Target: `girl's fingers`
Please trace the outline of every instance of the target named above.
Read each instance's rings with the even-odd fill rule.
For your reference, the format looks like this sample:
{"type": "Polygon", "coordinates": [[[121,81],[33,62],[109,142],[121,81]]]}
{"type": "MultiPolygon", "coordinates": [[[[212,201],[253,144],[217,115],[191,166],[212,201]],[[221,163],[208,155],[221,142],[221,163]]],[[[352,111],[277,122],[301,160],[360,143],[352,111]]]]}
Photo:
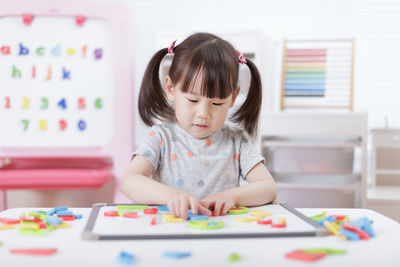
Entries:
{"type": "Polygon", "coordinates": [[[228,213],[229,211],[233,206],[227,205],[226,202],[223,208],[222,213],[224,215],[228,213]]]}
{"type": "Polygon", "coordinates": [[[198,205],[199,205],[198,201],[194,198],[191,198],[189,199],[190,203],[190,207],[193,214],[198,214],[199,210],[198,212],[198,205]]]}
{"type": "Polygon", "coordinates": [[[175,214],[175,210],[174,203],[176,202],[171,202],[167,204],[168,208],[170,212],[170,213],[175,214]]]}
{"type": "Polygon", "coordinates": [[[180,203],[180,216],[178,217],[182,217],[185,221],[187,218],[187,212],[189,203],[187,199],[183,199],[180,203]]]}
{"type": "Polygon", "coordinates": [[[178,210],[178,214],[177,216],[181,218],[183,218],[183,213],[184,207],[183,207],[185,204],[185,200],[183,199],[179,199],[179,200],[176,206],[177,206],[176,209],[178,210]]]}
{"type": "Polygon", "coordinates": [[[223,202],[224,201],[218,200],[217,200],[215,204],[214,211],[215,216],[219,216],[220,215],[223,202]]]}
{"type": "Polygon", "coordinates": [[[199,211],[200,213],[204,215],[210,216],[212,213],[208,208],[209,207],[206,207],[201,204],[198,205],[199,211]]]}
{"type": "Polygon", "coordinates": [[[209,208],[211,203],[209,200],[205,199],[199,201],[199,205],[200,205],[206,208],[209,208]]]}
{"type": "Polygon", "coordinates": [[[174,202],[174,208],[175,212],[173,214],[178,217],[180,217],[180,203],[179,199],[176,199],[174,202]]]}
{"type": "Polygon", "coordinates": [[[209,216],[213,213],[209,210],[210,202],[205,199],[201,200],[200,199],[198,207],[199,209],[199,213],[209,216]]]}
{"type": "Polygon", "coordinates": [[[226,204],[224,201],[222,201],[220,209],[220,216],[221,216],[225,214],[224,211],[226,204]]]}

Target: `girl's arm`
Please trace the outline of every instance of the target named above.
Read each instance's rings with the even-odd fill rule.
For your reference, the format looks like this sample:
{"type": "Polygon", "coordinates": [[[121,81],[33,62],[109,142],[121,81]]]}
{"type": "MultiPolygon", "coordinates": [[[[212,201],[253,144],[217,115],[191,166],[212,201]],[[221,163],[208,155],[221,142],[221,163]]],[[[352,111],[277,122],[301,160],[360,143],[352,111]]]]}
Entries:
{"type": "Polygon", "coordinates": [[[216,216],[227,213],[229,209],[236,205],[241,206],[256,206],[266,204],[275,200],[277,192],[274,180],[265,166],[261,161],[247,174],[246,179],[249,184],[211,195],[200,201],[200,203],[206,207],[214,206],[214,212],[216,216]]]}
{"type": "Polygon", "coordinates": [[[136,155],[130,163],[123,177],[121,185],[121,190],[124,195],[137,203],[146,204],[165,204],[169,198],[173,195],[178,193],[178,190],[153,180],[150,177],[153,171],[153,167],[149,161],[140,155],[136,155]]]}
{"type": "Polygon", "coordinates": [[[277,195],[277,191],[275,183],[273,178],[265,166],[261,161],[247,174],[246,179],[248,181],[247,185],[242,186],[226,191],[232,196],[234,200],[236,205],[249,206],[254,206],[266,204],[271,202],[275,200],[277,195]]]}
{"type": "Polygon", "coordinates": [[[211,213],[210,211],[199,204],[197,199],[193,196],[169,186],[153,180],[150,177],[153,171],[153,167],[149,161],[140,155],[136,155],[129,165],[122,179],[121,188],[122,193],[130,199],[137,203],[146,204],[162,205],[167,204],[171,212],[176,215],[185,219],[187,218],[187,211],[190,207],[194,214],[200,212],[207,215],[211,213]]]}

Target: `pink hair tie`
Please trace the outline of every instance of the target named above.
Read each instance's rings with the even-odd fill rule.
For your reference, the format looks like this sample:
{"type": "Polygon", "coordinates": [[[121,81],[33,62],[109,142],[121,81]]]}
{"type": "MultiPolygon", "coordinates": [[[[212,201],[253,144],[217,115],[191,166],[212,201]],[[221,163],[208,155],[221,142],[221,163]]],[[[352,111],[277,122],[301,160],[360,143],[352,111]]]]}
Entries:
{"type": "Polygon", "coordinates": [[[236,52],[238,56],[239,62],[245,64],[243,63],[247,63],[246,59],[240,51],[236,50],[236,52]]]}
{"type": "Polygon", "coordinates": [[[174,53],[173,49],[174,51],[174,47],[177,40],[175,40],[175,42],[174,40],[168,48],[168,54],[173,54],[174,53]]]}

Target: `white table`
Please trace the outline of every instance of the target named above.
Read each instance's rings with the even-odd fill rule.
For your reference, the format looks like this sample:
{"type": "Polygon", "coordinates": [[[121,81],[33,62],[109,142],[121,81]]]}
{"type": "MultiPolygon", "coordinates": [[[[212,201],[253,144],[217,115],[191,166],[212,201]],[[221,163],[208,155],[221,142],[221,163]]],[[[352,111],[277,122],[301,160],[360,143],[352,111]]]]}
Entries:
{"type": "MultiPolygon", "coordinates": [[[[133,266],[153,266],[157,267],[170,266],[199,266],[203,267],[214,266],[329,266],[335,267],[342,266],[386,266],[400,266],[400,224],[391,219],[371,210],[363,209],[297,209],[308,216],[314,215],[326,211],[330,214],[348,214],[351,220],[365,216],[374,221],[373,228],[377,236],[367,241],[345,241],[336,236],[314,237],[233,239],[180,240],[92,241],[86,241],[81,238],[81,234],[90,213],[91,208],[70,208],[74,213],[83,214],[83,219],[71,222],[71,229],[58,229],[43,237],[18,235],[17,230],[0,230],[0,241],[4,243],[0,248],[0,266],[4,267],[19,266],[58,266],[124,266],[117,262],[121,250],[134,254],[136,262],[133,266]],[[283,256],[294,249],[321,248],[346,249],[347,255],[329,255],[313,263],[309,263],[287,259],[283,256]],[[12,255],[9,250],[22,248],[58,248],[58,253],[50,256],[12,255]],[[163,257],[163,253],[167,251],[188,251],[192,253],[191,257],[175,260],[163,257]],[[233,263],[227,260],[229,255],[235,251],[243,257],[239,262],[233,263]]],[[[18,208],[7,210],[0,213],[0,217],[17,218],[25,211],[36,210],[46,210],[50,208],[18,208]]]]}

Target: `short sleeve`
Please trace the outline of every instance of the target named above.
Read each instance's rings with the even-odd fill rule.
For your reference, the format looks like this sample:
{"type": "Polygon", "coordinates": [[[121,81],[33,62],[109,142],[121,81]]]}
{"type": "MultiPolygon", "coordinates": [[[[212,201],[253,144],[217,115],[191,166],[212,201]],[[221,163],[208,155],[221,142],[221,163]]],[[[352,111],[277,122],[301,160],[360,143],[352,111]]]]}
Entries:
{"type": "Polygon", "coordinates": [[[241,139],[239,158],[240,174],[243,179],[245,179],[247,175],[250,171],[252,169],[259,163],[264,161],[265,159],[258,153],[254,143],[246,135],[243,135],[241,139]]]}
{"type": "Polygon", "coordinates": [[[152,165],[153,167],[153,172],[155,172],[158,168],[160,160],[161,150],[162,138],[160,132],[159,127],[155,126],[152,126],[148,131],[143,141],[138,145],[136,149],[133,153],[131,159],[133,159],[136,155],[140,155],[147,159],[152,165]]]}

